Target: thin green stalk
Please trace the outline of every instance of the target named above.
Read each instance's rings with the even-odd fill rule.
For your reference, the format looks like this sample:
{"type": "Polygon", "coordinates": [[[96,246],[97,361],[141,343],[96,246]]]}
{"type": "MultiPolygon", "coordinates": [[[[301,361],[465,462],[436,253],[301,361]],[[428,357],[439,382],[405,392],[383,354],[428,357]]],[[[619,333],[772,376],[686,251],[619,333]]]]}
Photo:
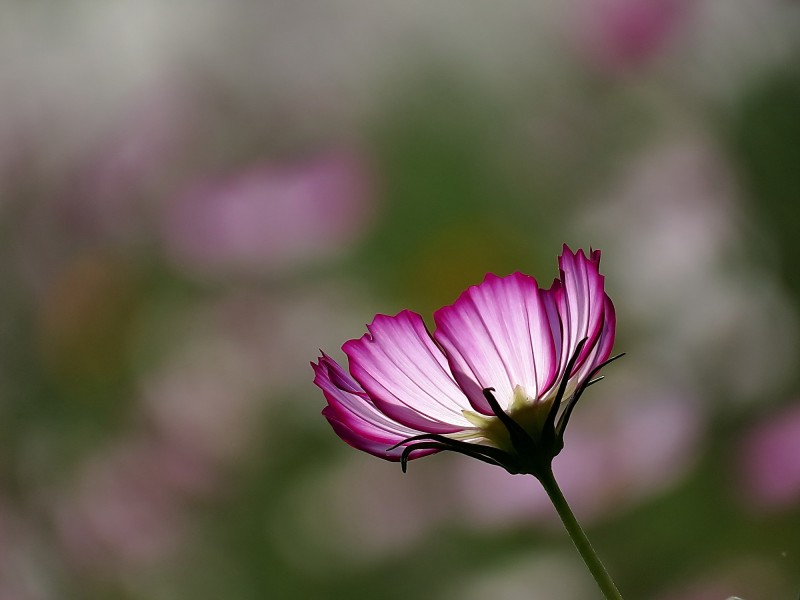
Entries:
{"type": "Polygon", "coordinates": [[[550,469],[539,479],[556,509],[569,535],[591,573],[607,600],[623,600],[621,595],[606,569],[603,565],[569,506],[550,469]]]}

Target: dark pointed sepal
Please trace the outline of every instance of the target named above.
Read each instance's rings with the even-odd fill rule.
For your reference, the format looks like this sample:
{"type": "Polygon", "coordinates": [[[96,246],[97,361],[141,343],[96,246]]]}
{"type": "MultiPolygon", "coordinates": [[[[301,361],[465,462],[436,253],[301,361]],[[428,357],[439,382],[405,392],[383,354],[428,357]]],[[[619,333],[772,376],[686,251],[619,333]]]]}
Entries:
{"type": "Polygon", "coordinates": [[[551,459],[560,452],[561,448],[558,447],[558,438],[555,423],[569,380],[570,375],[588,338],[586,337],[579,341],[572,355],[569,360],[555,397],[552,403],[541,432],[542,446],[547,449],[551,455],[551,459]]]}
{"type": "Polygon", "coordinates": [[[494,414],[507,429],[513,450],[513,454],[509,453],[509,457],[515,462],[517,473],[531,474],[538,478],[543,474],[549,471],[551,462],[554,455],[550,454],[549,449],[542,446],[541,439],[535,439],[526,430],[501,408],[492,393],[494,388],[485,388],[483,393],[494,414]]]}
{"type": "Polygon", "coordinates": [[[507,430],[513,451],[509,452],[496,447],[454,439],[440,434],[421,434],[407,438],[386,450],[392,450],[406,444],[400,458],[402,472],[406,472],[410,455],[417,450],[452,451],[503,468],[511,474],[531,474],[540,479],[550,472],[552,460],[563,449],[564,443],[563,439],[565,430],[575,405],[587,388],[602,380],[603,376],[595,377],[603,367],[623,356],[625,353],[614,356],[593,369],[567,401],[557,424],[555,423],[568,383],[568,378],[586,341],[582,339],[578,344],[567,365],[565,377],[561,381],[552,405],[548,412],[541,434],[535,438],[501,408],[493,394],[495,388],[484,388],[483,393],[493,413],[507,430]]]}
{"type": "Polygon", "coordinates": [[[517,462],[512,455],[497,448],[475,443],[470,443],[454,439],[438,434],[422,434],[405,439],[405,440],[387,449],[392,450],[404,444],[408,444],[404,449],[400,459],[402,471],[407,472],[407,464],[411,453],[417,450],[433,449],[441,451],[452,451],[505,469],[512,474],[516,474],[520,472],[517,462]]]}
{"type": "Polygon", "coordinates": [[[558,449],[556,453],[560,452],[564,445],[564,434],[568,423],[575,406],[587,388],[602,380],[603,376],[595,377],[602,368],[624,356],[626,353],[621,353],[608,359],[593,369],[569,399],[567,402],[556,427],[556,444],[558,449]]]}
{"type": "Polygon", "coordinates": [[[483,394],[490,406],[494,414],[500,421],[508,431],[512,445],[517,453],[523,456],[538,450],[536,441],[509,415],[500,406],[493,394],[495,388],[484,388],[483,394]]]}

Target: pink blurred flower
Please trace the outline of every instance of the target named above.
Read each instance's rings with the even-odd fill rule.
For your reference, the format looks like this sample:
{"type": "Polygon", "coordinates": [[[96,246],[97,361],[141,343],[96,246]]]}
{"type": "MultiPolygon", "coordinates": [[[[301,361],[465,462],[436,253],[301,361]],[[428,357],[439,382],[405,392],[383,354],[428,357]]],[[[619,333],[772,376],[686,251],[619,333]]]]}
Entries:
{"type": "Polygon", "coordinates": [[[202,274],[246,273],[255,274],[291,267],[298,263],[330,255],[351,244],[363,230],[372,214],[371,182],[364,161],[352,153],[334,152],[292,164],[266,164],[223,178],[199,184],[167,207],[162,230],[163,241],[167,254],[180,267],[202,274]]]}
{"type": "Polygon", "coordinates": [[[782,411],[771,416],[748,433],[742,444],[740,459],[743,488],[746,498],[758,508],[775,509],[787,508],[800,505],[800,402],[782,411]]]}
{"type": "Polygon", "coordinates": [[[325,353],[314,366],[316,384],[324,391],[328,404],[323,413],[339,436],[350,445],[388,460],[402,461],[443,450],[456,451],[517,473],[541,474],[561,448],[564,428],[576,400],[611,353],[615,331],[614,305],[604,291],[604,278],[599,273],[599,250],[587,257],[581,250],[574,254],[566,245],[559,260],[560,276],[547,291],[539,288],[534,278],[518,273],[502,278],[489,274],[481,285],[469,288],[455,303],[434,313],[437,329],[432,339],[419,315],[406,310],[394,317],[378,315],[362,338],[349,341],[342,347],[350,362],[350,375],[325,353]],[[554,423],[560,408],[562,416],[554,423]]]}
{"type": "Polygon", "coordinates": [[[230,469],[258,444],[271,442],[263,437],[264,413],[275,401],[276,391],[296,388],[298,378],[306,379],[307,371],[298,367],[301,358],[313,350],[311,335],[302,343],[292,338],[305,328],[328,340],[341,337],[349,312],[359,299],[331,288],[317,285],[312,288],[268,294],[242,292],[192,306],[178,304],[173,312],[160,313],[152,326],[161,333],[167,355],[140,381],[137,420],[119,439],[93,453],[65,486],[53,494],[43,495],[42,502],[50,508],[68,559],[91,574],[129,577],[183,555],[191,531],[192,503],[216,501],[225,494],[230,469]],[[298,322],[305,311],[305,323],[298,322]]]}
{"type": "Polygon", "coordinates": [[[252,441],[251,430],[257,422],[254,417],[259,406],[255,382],[243,371],[231,367],[230,362],[221,358],[226,364],[221,366],[215,365],[210,361],[193,364],[173,365],[145,382],[144,407],[160,435],[188,453],[216,466],[227,463],[242,455],[252,441]]]}
{"type": "Polygon", "coordinates": [[[580,5],[577,24],[579,44],[590,61],[599,67],[614,72],[624,71],[640,66],[654,57],[666,46],[684,20],[690,6],[687,0],[583,0],[580,5]]]}
{"type": "Polygon", "coordinates": [[[275,290],[270,293],[238,292],[192,306],[178,305],[175,312],[162,315],[155,328],[166,326],[170,332],[162,341],[174,347],[158,366],[140,380],[142,408],[148,421],[158,434],[183,450],[216,466],[222,466],[240,458],[249,451],[263,422],[261,418],[282,391],[296,389],[298,380],[306,380],[307,372],[302,359],[318,348],[312,340],[321,336],[327,340],[340,338],[346,328],[352,306],[358,303],[357,296],[343,294],[335,288],[317,285],[312,288],[295,288],[291,292],[275,290]]]}
{"type": "Polygon", "coordinates": [[[205,470],[204,466],[176,449],[157,441],[134,440],[120,443],[93,457],[78,476],[72,488],[65,491],[55,506],[57,529],[71,559],[81,566],[99,570],[144,567],[155,564],[177,551],[184,532],[184,504],[187,498],[212,489],[213,475],[205,470]]]}
{"type": "Polygon", "coordinates": [[[197,119],[186,90],[161,85],[136,103],[121,119],[122,124],[118,130],[108,133],[82,157],[84,164],[78,169],[77,182],[66,187],[73,193],[64,199],[61,209],[64,222],[74,228],[75,232],[108,239],[116,244],[141,241],[148,233],[156,198],[176,184],[172,179],[179,170],[179,157],[185,157],[191,141],[194,123],[197,119]]]}

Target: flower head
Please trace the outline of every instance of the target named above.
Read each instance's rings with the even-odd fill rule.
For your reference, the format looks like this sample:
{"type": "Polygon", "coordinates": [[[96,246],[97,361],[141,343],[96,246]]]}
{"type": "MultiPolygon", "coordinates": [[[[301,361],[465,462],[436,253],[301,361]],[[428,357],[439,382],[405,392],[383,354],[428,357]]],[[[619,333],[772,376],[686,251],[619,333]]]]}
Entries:
{"type": "Polygon", "coordinates": [[[419,314],[405,310],[395,316],[377,315],[363,337],[346,342],[342,348],[349,360],[349,373],[324,352],[313,366],[316,385],[322,389],[329,403],[322,412],[338,435],[349,445],[388,460],[401,461],[404,469],[408,460],[443,450],[455,451],[502,467],[512,473],[542,474],[563,447],[563,433],[576,402],[609,359],[615,335],[614,305],[604,291],[604,278],[599,272],[600,251],[573,253],[566,245],[559,259],[560,275],[549,289],[541,289],[534,278],[517,272],[504,278],[489,274],[481,284],[467,289],[454,303],[435,312],[436,331],[431,336],[419,314]]]}

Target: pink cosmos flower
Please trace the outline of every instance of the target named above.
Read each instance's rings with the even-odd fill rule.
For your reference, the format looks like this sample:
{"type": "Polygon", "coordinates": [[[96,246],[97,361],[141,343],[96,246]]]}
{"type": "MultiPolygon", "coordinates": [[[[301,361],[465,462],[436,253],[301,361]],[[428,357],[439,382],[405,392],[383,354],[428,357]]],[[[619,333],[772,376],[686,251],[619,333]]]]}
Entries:
{"type": "Polygon", "coordinates": [[[89,459],[73,483],[74,487],[57,496],[57,501],[53,505],[56,530],[70,560],[80,567],[98,571],[134,569],[156,564],[177,553],[184,538],[186,525],[184,502],[212,488],[214,474],[195,458],[156,440],[130,439],[111,446],[89,459]]]}
{"type": "Polygon", "coordinates": [[[481,284],[467,289],[454,304],[434,313],[436,332],[431,336],[419,314],[406,310],[395,316],[377,315],[363,337],[346,342],[342,348],[349,360],[349,374],[324,352],[315,365],[315,384],[324,391],[328,404],[322,412],[338,435],[351,446],[388,460],[401,461],[404,471],[408,460],[443,450],[455,451],[504,468],[512,473],[542,474],[563,447],[563,434],[573,407],[601,367],[608,363],[615,335],[614,305],[604,291],[604,278],[599,272],[600,251],[573,253],[566,245],[559,259],[560,275],[549,289],[541,289],[534,278],[517,272],[504,278],[489,274],[481,284]]]}

